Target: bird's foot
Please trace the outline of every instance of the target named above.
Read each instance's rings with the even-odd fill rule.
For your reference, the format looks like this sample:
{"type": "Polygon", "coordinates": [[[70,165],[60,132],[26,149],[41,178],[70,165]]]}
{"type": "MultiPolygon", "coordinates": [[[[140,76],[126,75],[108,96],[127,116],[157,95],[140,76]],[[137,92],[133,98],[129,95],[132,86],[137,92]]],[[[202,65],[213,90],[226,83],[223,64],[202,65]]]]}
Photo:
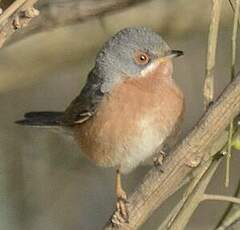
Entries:
{"type": "Polygon", "coordinates": [[[116,209],[112,216],[111,221],[113,227],[118,227],[122,225],[124,223],[128,223],[129,217],[128,209],[127,204],[128,204],[127,197],[125,193],[124,193],[119,197],[117,198],[116,209]]]}
{"type": "Polygon", "coordinates": [[[157,156],[153,158],[153,163],[155,167],[161,169],[159,170],[163,172],[164,171],[162,167],[164,160],[167,155],[167,153],[161,150],[162,151],[159,151],[157,156]]]}

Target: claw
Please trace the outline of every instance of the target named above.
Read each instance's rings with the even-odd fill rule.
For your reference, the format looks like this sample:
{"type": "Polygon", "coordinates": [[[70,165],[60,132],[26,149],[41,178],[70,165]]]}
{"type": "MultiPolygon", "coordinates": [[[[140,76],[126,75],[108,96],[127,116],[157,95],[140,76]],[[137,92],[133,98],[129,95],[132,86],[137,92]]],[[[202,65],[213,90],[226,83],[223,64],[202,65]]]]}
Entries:
{"type": "Polygon", "coordinates": [[[118,198],[116,205],[116,210],[113,215],[111,219],[112,226],[114,227],[118,227],[122,225],[124,223],[128,223],[129,217],[129,215],[127,205],[127,199],[126,199],[122,197],[118,198]]]}
{"type": "Polygon", "coordinates": [[[120,171],[121,170],[117,169],[116,178],[116,194],[117,200],[116,205],[116,209],[114,213],[111,218],[111,222],[113,227],[118,227],[122,225],[124,223],[128,223],[129,217],[128,209],[127,204],[128,203],[127,198],[126,192],[122,188],[120,171]]]}
{"type": "Polygon", "coordinates": [[[162,165],[163,165],[164,160],[167,155],[164,151],[161,151],[157,154],[159,155],[153,158],[153,162],[154,166],[160,169],[160,171],[164,172],[162,165]]]}

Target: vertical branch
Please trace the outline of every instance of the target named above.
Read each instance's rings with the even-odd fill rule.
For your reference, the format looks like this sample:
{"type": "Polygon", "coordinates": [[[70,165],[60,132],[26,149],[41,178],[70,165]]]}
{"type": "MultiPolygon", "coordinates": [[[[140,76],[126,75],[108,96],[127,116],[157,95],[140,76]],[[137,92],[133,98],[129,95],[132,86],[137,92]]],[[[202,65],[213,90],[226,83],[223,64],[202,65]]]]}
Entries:
{"type": "Polygon", "coordinates": [[[229,126],[228,139],[227,147],[226,164],[225,182],[225,187],[228,187],[229,186],[230,176],[230,168],[231,154],[232,156],[231,152],[232,144],[233,126],[233,122],[232,120],[229,126]]]}
{"type": "MultiPolygon", "coordinates": [[[[176,208],[170,215],[167,228],[172,230],[179,228],[180,225],[182,230],[188,222],[193,213],[200,203],[205,190],[205,187],[200,185],[202,180],[206,182],[205,186],[208,184],[212,176],[206,173],[209,170],[213,167],[213,162],[211,158],[207,163],[199,172],[199,173],[193,180],[188,187],[186,192],[182,199],[178,204],[176,208]]],[[[214,71],[215,63],[216,51],[218,36],[218,31],[220,19],[221,10],[221,6],[222,0],[213,0],[212,3],[211,19],[209,27],[208,48],[207,56],[206,73],[203,92],[205,109],[207,109],[209,105],[213,100],[214,94],[214,71]]],[[[164,228],[165,223],[163,223],[162,228],[164,228]]]]}
{"type": "MultiPolygon", "coordinates": [[[[239,14],[239,9],[240,1],[238,0],[236,0],[236,5],[234,13],[233,26],[232,36],[231,43],[231,51],[232,49],[231,56],[231,81],[234,79],[235,75],[235,69],[236,55],[237,37],[238,26],[239,14]]],[[[227,187],[229,186],[230,170],[231,149],[232,142],[233,128],[233,121],[232,121],[229,127],[228,147],[227,151],[226,170],[225,186],[227,187]]]]}
{"type": "MultiPolygon", "coordinates": [[[[239,21],[240,0],[236,0],[236,3],[235,10],[231,0],[228,1],[231,5],[232,9],[234,13],[233,25],[232,40],[232,46],[231,67],[231,80],[233,80],[235,76],[235,71],[236,51],[237,33],[239,21]]],[[[230,226],[235,222],[240,219],[240,209],[238,206],[236,209],[236,205],[230,204],[220,221],[220,222],[217,226],[217,230],[222,230],[226,229],[230,226]]],[[[229,130],[228,147],[228,156],[227,160],[226,177],[226,185],[228,185],[229,177],[230,162],[231,152],[232,139],[233,122],[232,122],[229,130]]],[[[239,196],[240,192],[240,180],[238,186],[235,196],[239,196]]]]}
{"type": "Polygon", "coordinates": [[[222,0],[212,0],[213,5],[212,8],[211,16],[211,20],[209,28],[208,47],[207,56],[206,73],[203,92],[204,98],[204,105],[206,109],[213,100],[214,92],[214,70],[216,53],[217,41],[220,18],[222,0]]]}
{"type": "Polygon", "coordinates": [[[237,39],[238,26],[239,12],[240,1],[238,0],[236,0],[236,5],[234,15],[233,25],[232,40],[231,38],[232,42],[232,47],[231,64],[231,80],[233,80],[235,76],[235,69],[236,55],[237,39]]]}

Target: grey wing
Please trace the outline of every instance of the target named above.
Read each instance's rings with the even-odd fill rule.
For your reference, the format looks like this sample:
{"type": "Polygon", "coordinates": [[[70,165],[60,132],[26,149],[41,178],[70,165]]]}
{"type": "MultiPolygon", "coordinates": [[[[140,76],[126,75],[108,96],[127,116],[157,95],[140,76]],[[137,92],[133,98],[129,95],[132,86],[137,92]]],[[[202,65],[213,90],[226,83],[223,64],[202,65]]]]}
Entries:
{"type": "Polygon", "coordinates": [[[63,125],[73,126],[73,125],[85,122],[87,120],[92,116],[94,115],[96,108],[98,104],[102,99],[104,95],[101,90],[102,80],[96,73],[95,69],[94,69],[89,73],[87,81],[85,85],[79,95],[73,100],[64,113],[63,120],[63,125]]]}

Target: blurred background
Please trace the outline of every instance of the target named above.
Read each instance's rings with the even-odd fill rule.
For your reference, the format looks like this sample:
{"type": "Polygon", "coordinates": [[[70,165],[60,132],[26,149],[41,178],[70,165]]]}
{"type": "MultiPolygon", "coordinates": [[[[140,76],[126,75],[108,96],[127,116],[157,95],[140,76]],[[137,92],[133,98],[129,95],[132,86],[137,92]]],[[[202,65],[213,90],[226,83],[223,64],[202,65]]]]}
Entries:
{"type": "MultiPolygon", "coordinates": [[[[62,0],[40,1],[37,8],[41,11],[40,16],[32,21],[31,25],[23,32],[16,33],[0,52],[0,103],[1,107],[0,122],[0,229],[11,230],[93,230],[102,228],[114,209],[114,170],[99,168],[84,158],[76,144],[71,139],[44,129],[36,129],[17,126],[13,122],[23,116],[24,112],[38,110],[63,110],[80,91],[88,72],[93,65],[96,53],[106,39],[119,30],[125,27],[137,25],[147,26],[160,33],[173,49],[184,50],[185,55],[175,61],[174,77],[185,93],[186,99],[186,111],[182,135],[183,136],[191,129],[203,112],[202,90],[205,71],[206,52],[211,4],[209,0],[194,1],[187,0],[115,1],[115,5],[107,10],[96,13],[99,8],[112,1],[62,0]]],[[[230,80],[230,55],[232,24],[232,10],[227,0],[223,2],[222,14],[217,55],[216,84],[216,94],[217,96],[230,80]]],[[[187,230],[213,229],[228,204],[212,201],[202,203],[187,226],[187,230]]],[[[226,194],[233,195],[238,182],[240,157],[237,152],[233,157],[231,164],[231,180],[229,188],[224,188],[224,163],[218,170],[208,189],[212,193],[226,194]]],[[[144,225],[141,229],[148,230],[156,229],[180,196],[181,191],[164,203],[144,225]]],[[[142,165],[132,173],[124,177],[124,186],[130,194],[140,182],[150,166],[142,165]]]]}

